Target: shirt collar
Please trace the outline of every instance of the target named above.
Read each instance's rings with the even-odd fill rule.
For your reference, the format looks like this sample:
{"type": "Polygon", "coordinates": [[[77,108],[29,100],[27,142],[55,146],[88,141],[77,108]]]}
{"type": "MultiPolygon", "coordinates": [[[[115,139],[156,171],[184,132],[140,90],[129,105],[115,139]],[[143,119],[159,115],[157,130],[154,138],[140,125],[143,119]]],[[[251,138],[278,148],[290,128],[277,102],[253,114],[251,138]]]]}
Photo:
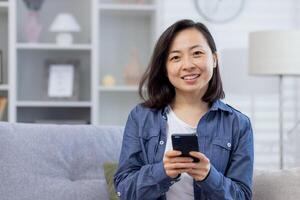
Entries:
{"type": "MultiPolygon", "coordinates": [[[[209,110],[209,112],[211,111],[215,111],[220,110],[228,112],[231,114],[233,112],[231,108],[226,104],[224,103],[220,100],[215,100],[212,104],[212,105],[209,110]]],[[[168,112],[170,111],[170,107],[169,106],[165,106],[162,110],[162,115],[166,117],[168,112]]]]}
{"type": "Polygon", "coordinates": [[[167,119],[167,114],[169,113],[170,109],[170,108],[168,105],[164,107],[161,112],[164,119],[167,119]]]}
{"type": "Polygon", "coordinates": [[[212,104],[211,109],[210,107],[209,111],[215,111],[220,110],[228,112],[231,114],[233,112],[231,108],[232,107],[230,107],[226,104],[224,103],[220,100],[215,100],[212,104]]]}

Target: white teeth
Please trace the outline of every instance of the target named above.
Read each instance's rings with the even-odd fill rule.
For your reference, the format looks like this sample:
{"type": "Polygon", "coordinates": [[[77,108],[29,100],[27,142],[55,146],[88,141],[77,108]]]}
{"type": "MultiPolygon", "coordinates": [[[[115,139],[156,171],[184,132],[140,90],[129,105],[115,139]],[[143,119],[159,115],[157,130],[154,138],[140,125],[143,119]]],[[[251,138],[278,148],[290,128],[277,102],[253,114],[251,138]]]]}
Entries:
{"type": "Polygon", "coordinates": [[[183,77],[184,80],[191,80],[196,78],[200,76],[201,75],[194,74],[196,75],[188,75],[183,77]]]}

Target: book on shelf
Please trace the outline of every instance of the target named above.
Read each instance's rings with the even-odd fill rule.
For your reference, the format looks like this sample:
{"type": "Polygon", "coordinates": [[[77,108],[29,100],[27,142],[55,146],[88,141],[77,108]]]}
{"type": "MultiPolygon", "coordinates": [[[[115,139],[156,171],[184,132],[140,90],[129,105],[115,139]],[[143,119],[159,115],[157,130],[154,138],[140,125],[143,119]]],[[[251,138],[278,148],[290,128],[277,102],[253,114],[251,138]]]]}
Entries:
{"type": "Polygon", "coordinates": [[[3,121],[5,116],[7,104],[7,97],[1,96],[0,97],[0,121],[3,121]]]}

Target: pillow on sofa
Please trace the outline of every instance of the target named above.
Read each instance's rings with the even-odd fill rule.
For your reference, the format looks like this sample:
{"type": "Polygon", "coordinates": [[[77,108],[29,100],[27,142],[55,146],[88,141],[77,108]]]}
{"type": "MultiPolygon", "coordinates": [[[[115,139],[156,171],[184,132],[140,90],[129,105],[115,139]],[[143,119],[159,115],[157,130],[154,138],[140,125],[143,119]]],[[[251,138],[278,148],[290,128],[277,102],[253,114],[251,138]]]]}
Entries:
{"type": "Polygon", "coordinates": [[[117,200],[120,198],[118,198],[114,188],[113,177],[117,169],[118,165],[117,163],[104,163],[103,165],[104,173],[108,188],[109,199],[112,200],[117,200]]]}
{"type": "Polygon", "coordinates": [[[299,199],[300,193],[300,168],[292,168],[294,169],[274,170],[255,170],[254,176],[253,189],[253,200],[292,200],[299,199]]]}

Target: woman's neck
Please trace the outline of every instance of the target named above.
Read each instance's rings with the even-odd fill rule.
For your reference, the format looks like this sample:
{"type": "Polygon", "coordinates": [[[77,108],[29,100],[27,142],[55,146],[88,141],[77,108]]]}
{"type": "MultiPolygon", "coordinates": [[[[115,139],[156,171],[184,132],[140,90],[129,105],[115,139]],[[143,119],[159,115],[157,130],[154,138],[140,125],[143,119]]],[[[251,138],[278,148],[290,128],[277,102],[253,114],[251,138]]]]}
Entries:
{"type": "Polygon", "coordinates": [[[188,109],[190,108],[193,109],[207,111],[208,109],[208,103],[203,101],[202,98],[203,95],[199,94],[191,94],[185,95],[187,94],[181,94],[177,93],[175,96],[174,100],[171,105],[173,109],[178,108],[183,109],[181,108],[188,109]]]}
{"type": "Polygon", "coordinates": [[[197,126],[198,123],[202,116],[207,112],[209,108],[209,104],[206,102],[202,101],[202,99],[197,96],[184,96],[176,95],[175,99],[171,105],[171,107],[175,114],[182,120],[194,127],[197,126]]]}

